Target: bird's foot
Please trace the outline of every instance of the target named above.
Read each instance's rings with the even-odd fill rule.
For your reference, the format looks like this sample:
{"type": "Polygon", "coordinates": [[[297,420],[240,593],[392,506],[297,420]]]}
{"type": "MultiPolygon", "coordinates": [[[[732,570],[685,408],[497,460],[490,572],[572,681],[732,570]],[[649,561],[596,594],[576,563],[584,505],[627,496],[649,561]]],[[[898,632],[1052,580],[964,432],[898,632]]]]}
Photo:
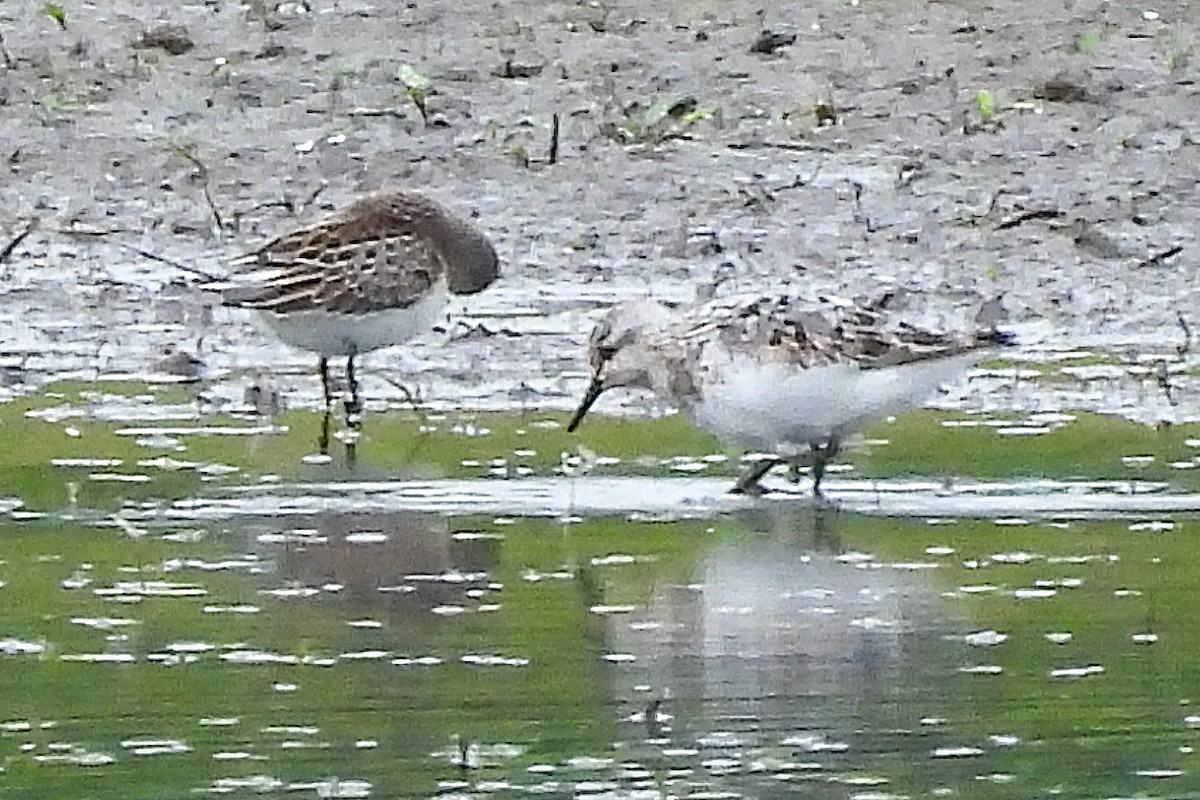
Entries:
{"type": "Polygon", "coordinates": [[[831,510],[836,511],[841,509],[842,505],[840,501],[829,497],[820,489],[819,485],[814,485],[812,492],[814,507],[820,510],[831,510]]]}

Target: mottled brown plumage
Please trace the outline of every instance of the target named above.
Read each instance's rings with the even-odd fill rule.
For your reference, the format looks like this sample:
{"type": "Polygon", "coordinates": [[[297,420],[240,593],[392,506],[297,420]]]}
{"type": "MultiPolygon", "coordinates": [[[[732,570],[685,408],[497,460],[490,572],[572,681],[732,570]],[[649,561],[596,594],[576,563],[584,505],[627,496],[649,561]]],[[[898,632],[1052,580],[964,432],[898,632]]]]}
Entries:
{"type": "Polygon", "coordinates": [[[324,221],[280,236],[234,262],[244,269],[222,288],[223,304],[260,311],[285,342],[317,352],[327,407],[330,401],[327,359],[331,356],[346,356],[351,395],[348,411],[360,408],[353,359],[358,355],[385,346],[400,344],[428,330],[443,311],[447,294],[467,295],[484,290],[499,276],[499,260],[488,238],[471,223],[415,192],[386,192],[362,198],[324,221]]]}
{"type": "Polygon", "coordinates": [[[389,192],[362,198],[323,222],[283,235],[239,260],[259,280],[226,290],[225,304],[284,314],[309,310],[349,314],[408,308],[429,292],[444,278],[447,289],[453,294],[471,294],[486,288],[498,275],[498,259],[487,238],[470,223],[454,215],[433,201],[413,192],[389,192]]]}
{"type": "Polygon", "coordinates": [[[691,350],[718,341],[729,350],[754,352],[757,358],[791,363],[807,368],[851,362],[866,370],[952,356],[1005,343],[1008,337],[992,328],[964,331],[941,331],[916,325],[890,310],[894,294],[888,293],[865,304],[831,297],[808,299],[792,295],[769,295],[712,302],[683,314],[679,322],[662,332],[665,337],[674,337],[691,350]]]}

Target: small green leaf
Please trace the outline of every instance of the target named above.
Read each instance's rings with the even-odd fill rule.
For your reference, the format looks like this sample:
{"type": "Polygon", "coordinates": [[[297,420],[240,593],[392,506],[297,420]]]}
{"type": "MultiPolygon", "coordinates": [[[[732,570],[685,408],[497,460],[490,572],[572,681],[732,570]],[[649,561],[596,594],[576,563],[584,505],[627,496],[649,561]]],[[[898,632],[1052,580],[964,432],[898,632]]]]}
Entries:
{"type": "Polygon", "coordinates": [[[1095,50],[1099,45],[1102,39],[1102,33],[1096,30],[1092,30],[1077,35],[1074,40],[1073,46],[1076,51],[1082,53],[1089,53],[1095,50]]]}
{"type": "Polygon", "coordinates": [[[433,91],[433,85],[431,79],[418,72],[412,65],[404,64],[397,69],[397,78],[404,84],[406,94],[416,107],[424,120],[428,122],[427,112],[425,102],[427,98],[433,91]]]}
{"type": "Polygon", "coordinates": [[[412,66],[408,64],[402,64],[397,71],[397,78],[404,84],[410,95],[418,93],[423,97],[428,95],[432,91],[433,87],[432,81],[427,77],[419,72],[412,66]]]}
{"type": "Polygon", "coordinates": [[[995,116],[996,110],[996,106],[994,98],[990,91],[986,90],[981,90],[977,92],[975,99],[976,105],[980,118],[984,121],[989,121],[995,116]]]}
{"type": "Polygon", "coordinates": [[[66,30],[66,12],[64,8],[54,3],[45,3],[42,8],[43,12],[56,22],[62,30],[66,30]]]}
{"type": "Polygon", "coordinates": [[[649,129],[662,122],[669,115],[670,111],[674,104],[674,100],[669,99],[665,100],[660,100],[651,105],[642,116],[641,127],[649,129]]]}

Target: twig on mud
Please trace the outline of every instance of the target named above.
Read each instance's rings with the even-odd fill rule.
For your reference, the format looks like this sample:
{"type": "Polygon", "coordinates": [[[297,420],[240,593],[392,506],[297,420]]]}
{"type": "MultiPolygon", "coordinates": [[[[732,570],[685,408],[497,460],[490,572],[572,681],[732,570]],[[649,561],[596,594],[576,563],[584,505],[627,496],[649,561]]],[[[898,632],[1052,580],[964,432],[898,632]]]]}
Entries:
{"type": "Polygon", "coordinates": [[[385,375],[381,375],[382,379],[391,385],[402,393],[406,401],[417,415],[419,419],[422,430],[428,430],[428,412],[420,405],[420,398],[404,385],[396,381],[385,375]]]}
{"type": "Polygon", "coordinates": [[[420,402],[419,398],[406,386],[396,381],[385,375],[381,375],[382,379],[401,392],[404,396],[405,400],[417,413],[421,413],[420,402]]]}
{"type": "Polygon", "coordinates": [[[1144,260],[1137,265],[1137,268],[1141,268],[1155,266],[1159,266],[1165,261],[1179,254],[1184,248],[1180,245],[1176,245],[1166,250],[1156,254],[1144,260]]]}
{"type": "Polygon", "coordinates": [[[304,203],[304,207],[311,206],[324,191],[329,184],[323,181],[309,196],[304,203]]]}
{"type": "Polygon", "coordinates": [[[1057,209],[1035,209],[1020,213],[997,224],[996,230],[1007,230],[1018,226],[1028,221],[1044,219],[1057,219],[1065,216],[1065,213],[1057,209]]]}
{"type": "Polygon", "coordinates": [[[403,119],[408,115],[401,109],[392,107],[382,108],[359,107],[349,111],[347,116],[354,117],[381,117],[388,116],[403,119]]]}
{"type": "Polygon", "coordinates": [[[85,237],[100,238],[118,234],[123,234],[136,233],[131,229],[123,228],[119,228],[100,229],[78,228],[61,228],[51,229],[49,232],[69,237],[85,237]]]}
{"type": "Polygon", "coordinates": [[[855,220],[862,223],[866,234],[871,234],[875,232],[869,214],[865,213],[863,206],[862,199],[865,188],[863,184],[854,180],[848,180],[853,192],[854,207],[855,211],[853,216],[855,220]]]}
{"type": "MultiPolygon", "coordinates": [[[[118,247],[153,261],[166,265],[210,282],[218,282],[226,279],[133,245],[119,243],[118,247]]],[[[69,237],[83,237],[102,238],[116,234],[135,233],[131,230],[119,228],[101,230],[95,229],[73,228],[69,229],[57,229],[52,232],[69,237]]]]}
{"type": "MultiPolygon", "coordinates": [[[[1156,363],[1155,376],[1159,385],[1171,406],[1177,406],[1179,401],[1175,392],[1176,386],[1170,381],[1170,366],[1168,360],[1164,358],[1156,363]]],[[[1178,324],[1184,335],[1184,342],[1175,348],[1181,362],[1190,350],[1192,337],[1190,328],[1182,312],[1177,311],[1176,315],[1178,324]]]]}
{"type": "Polygon", "coordinates": [[[28,222],[25,227],[0,250],[0,264],[4,264],[23,240],[29,236],[37,226],[38,222],[36,218],[28,222]]]}
{"type": "Polygon", "coordinates": [[[1177,347],[1177,353],[1182,359],[1190,352],[1192,339],[1192,332],[1182,312],[1177,311],[1177,322],[1184,335],[1184,343],[1177,347]]]}
{"type": "Polygon", "coordinates": [[[323,182],[305,199],[300,201],[296,201],[284,199],[262,203],[255,207],[256,212],[264,209],[281,208],[285,209],[288,213],[294,216],[302,213],[304,209],[313,204],[316,200],[327,188],[328,184],[323,182]]]}
{"type": "Polygon", "coordinates": [[[1167,400],[1172,407],[1178,405],[1178,400],[1175,395],[1174,387],[1170,380],[1169,365],[1165,359],[1157,362],[1155,372],[1155,377],[1167,400]]]}
{"type": "Polygon", "coordinates": [[[122,244],[120,247],[150,260],[161,263],[186,273],[214,283],[224,280],[220,277],[199,269],[151,252],[136,246],[122,244]]]}
{"type": "Polygon", "coordinates": [[[0,33],[0,55],[3,59],[4,64],[7,69],[16,69],[16,63],[5,45],[3,35],[0,33]]]}
{"type": "Polygon", "coordinates": [[[560,117],[558,113],[552,114],[551,139],[548,159],[548,163],[552,165],[557,163],[559,148],[560,126],[560,117]]]}
{"type": "Polygon", "coordinates": [[[204,176],[203,193],[212,215],[219,235],[219,233],[225,230],[225,224],[215,204],[210,191],[207,171],[205,171],[204,176]]]}
{"type": "Polygon", "coordinates": [[[814,182],[821,172],[825,161],[818,161],[809,176],[805,177],[797,173],[792,182],[787,184],[781,184],[772,188],[772,192],[778,192],[805,187],[814,182]]]}
{"type": "Polygon", "coordinates": [[[728,143],[727,148],[734,150],[747,150],[769,148],[791,151],[806,152],[834,153],[835,149],[827,145],[821,145],[798,141],[773,141],[747,140],[728,143]]]}
{"type": "Polygon", "coordinates": [[[226,230],[225,222],[214,201],[210,189],[210,171],[206,164],[188,147],[182,146],[177,146],[172,149],[180,156],[191,163],[197,170],[202,182],[202,191],[211,214],[214,220],[218,236],[226,230]]]}

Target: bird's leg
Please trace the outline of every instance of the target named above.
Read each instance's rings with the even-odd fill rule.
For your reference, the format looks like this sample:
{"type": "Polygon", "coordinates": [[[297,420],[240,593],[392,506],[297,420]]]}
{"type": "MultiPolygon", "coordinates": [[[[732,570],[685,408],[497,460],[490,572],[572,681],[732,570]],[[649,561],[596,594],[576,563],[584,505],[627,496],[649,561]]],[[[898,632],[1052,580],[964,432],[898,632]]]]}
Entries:
{"type": "Polygon", "coordinates": [[[354,362],[355,354],[350,354],[347,359],[347,363],[346,374],[350,397],[346,402],[345,408],[347,416],[347,423],[353,427],[353,423],[351,417],[356,416],[361,413],[362,408],[361,401],[359,394],[359,386],[355,370],[354,362]]]}
{"type": "Polygon", "coordinates": [[[828,463],[838,452],[840,448],[840,443],[836,437],[831,437],[823,442],[810,442],[810,448],[812,452],[812,471],[813,485],[812,490],[815,497],[824,499],[824,495],[819,488],[828,463]]]}
{"type": "Polygon", "coordinates": [[[731,494],[743,494],[755,496],[761,496],[765,491],[759,482],[771,469],[783,461],[777,458],[767,458],[755,462],[744,471],[730,491],[731,494]]]}
{"type": "Polygon", "coordinates": [[[319,358],[318,369],[322,387],[324,404],[322,422],[318,439],[318,452],[322,455],[328,455],[328,449],[330,434],[332,401],[327,357],[323,355],[319,358]]]}
{"type": "Polygon", "coordinates": [[[324,456],[328,455],[332,413],[330,405],[327,404],[323,413],[321,427],[318,440],[318,452],[324,456]]]}
{"type": "Polygon", "coordinates": [[[324,405],[327,412],[332,404],[332,399],[330,389],[330,385],[328,369],[328,359],[324,356],[320,356],[318,366],[323,392],[324,405]]]}
{"type": "Polygon", "coordinates": [[[345,402],[346,422],[348,430],[348,434],[345,440],[347,466],[351,471],[356,467],[357,457],[357,438],[362,426],[362,401],[359,393],[360,389],[355,370],[355,354],[351,353],[347,359],[347,379],[349,395],[345,402]]]}

